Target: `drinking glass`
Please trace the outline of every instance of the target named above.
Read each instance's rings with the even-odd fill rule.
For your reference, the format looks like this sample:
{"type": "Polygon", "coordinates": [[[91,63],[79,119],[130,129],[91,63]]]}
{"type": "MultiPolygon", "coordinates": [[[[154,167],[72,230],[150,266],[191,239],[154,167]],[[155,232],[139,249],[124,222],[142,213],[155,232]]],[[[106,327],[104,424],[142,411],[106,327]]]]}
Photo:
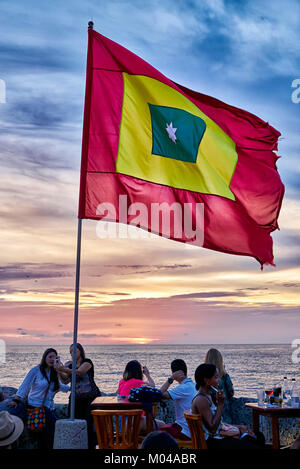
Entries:
{"type": "Polygon", "coordinates": [[[291,407],[298,408],[299,406],[299,390],[296,390],[291,397],[291,407]]]}
{"type": "Polygon", "coordinates": [[[270,398],[273,394],[273,388],[270,386],[266,386],[265,389],[266,398],[267,404],[270,404],[270,398]]]}
{"type": "Polygon", "coordinates": [[[260,406],[264,405],[264,401],[265,393],[264,389],[260,390],[257,391],[257,395],[258,405],[260,406]]]}

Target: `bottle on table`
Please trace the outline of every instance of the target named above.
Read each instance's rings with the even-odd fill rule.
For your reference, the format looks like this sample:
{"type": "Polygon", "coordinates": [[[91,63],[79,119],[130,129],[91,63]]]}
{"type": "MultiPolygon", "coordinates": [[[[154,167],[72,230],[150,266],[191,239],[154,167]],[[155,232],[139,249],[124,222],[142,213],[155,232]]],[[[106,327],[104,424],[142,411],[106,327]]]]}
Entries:
{"type": "Polygon", "coordinates": [[[275,388],[274,386],[274,401],[275,405],[282,406],[282,386],[279,384],[277,384],[275,388]]]}
{"type": "Polygon", "coordinates": [[[299,402],[298,391],[296,387],[296,382],[295,378],[292,378],[291,396],[291,406],[293,407],[297,407],[299,406],[299,402]]]}
{"type": "Polygon", "coordinates": [[[290,392],[288,382],[288,380],[286,376],[284,376],[283,381],[282,394],[283,402],[286,406],[290,396],[290,392]]]}

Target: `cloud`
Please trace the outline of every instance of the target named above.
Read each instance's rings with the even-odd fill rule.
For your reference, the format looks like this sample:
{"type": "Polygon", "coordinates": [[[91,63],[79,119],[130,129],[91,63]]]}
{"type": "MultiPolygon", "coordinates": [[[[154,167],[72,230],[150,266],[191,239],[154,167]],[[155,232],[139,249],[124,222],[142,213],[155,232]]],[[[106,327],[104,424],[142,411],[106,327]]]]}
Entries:
{"type": "MultiPolygon", "coordinates": [[[[23,175],[28,175],[37,179],[40,175],[44,175],[43,179],[45,179],[46,170],[54,170],[58,172],[57,176],[62,178],[58,171],[74,169],[74,155],[72,163],[68,161],[68,156],[70,149],[67,142],[60,142],[57,135],[53,138],[47,138],[29,137],[27,128],[25,132],[28,135],[23,139],[14,139],[10,138],[2,139],[0,147],[1,155],[1,160],[6,168],[13,168],[23,175]],[[57,151],[59,146],[61,151],[65,146],[65,153],[63,158],[57,151]],[[18,155],[18,159],[16,162],[16,155],[18,155]]],[[[27,122],[31,119],[41,119],[40,124],[44,129],[45,125],[42,121],[42,116],[34,116],[22,116],[27,122]]],[[[70,151],[74,151],[73,144],[70,151]]],[[[34,113],[33,109],[30,111],[34,113]]],[[[49,172],[48,177],[49,180],[49,172]]]]}
{"type": "Polygon", "coordinates": [[[6,122],[14,122],[15,126],[26,125],[27,130],[30,126],[37,128],[44,128],[42,129],[52,128],[56,129],[61,128],[61,124],[66,121],[67,121],[72,109],[70,106],[66,107],[63,102],[58,102],[46,96],[38,96],[36,97],[31,97],[27,99],[19,99],[17,104],[8,104],[6,107],[6,122]]]}
{"type": "MultiPolygon", "coordinates": [[[[108,338],[112,337],[112,334],[104,334],[86,333],[80,333],[78,337],[81,338],[89,339],[92,338],[108,338]]],[[[68,332],[61,334],[62,337],[69,338],[73,338],[73,332],[68,332]]]]}
{"type": "MultiPolygon", "coordinates": [[[[288,75],[296,72],[299,53],[297,37],[300,24],[299,17],[296,13],[298,6],[295,0],[287,1],[283,12],[279,0],[273,1],[271,5],[267,0],[253,2],[249,0],[242,3],[231,1],[224,3],[219,1],[217,8],[215,2],[204,2],[209,16],[214,20],[209,23],[216,31],[215,40],[212,35],[206,51],[220,43],[223,49],[223,59],[221,55],[219,61],[227,67],[222,67],[222,71],[234,78],[250,80],[267,74],[288,75]],[[227,41],[223,39],[222,35],[226,37],[227,41]]],[[[219,60],[216,52],[212,49],[212,60],[219,60]]],[[[197,6],[201,6],[199,1],[197,6]]]]}
{"type": "Polygon", "coordinates": [[[137,270],[142,268],[143,269],[147,267],[151,267],[153,269],[158,269],[156,270],[163,269],[175,269],[190,268],[192,264],[183,264],[163,265],[165,264],[157,265],[149,265],[135,264],[131,265],[121,264],[105,264],[104,267],[112,268],[131,269],[135,269],[137,270]]]}
{"type": "Polygon", "coordinates": [[[108,338],[112,337],[112,334],[91,334],[83,333],[79,335],[79,337],[86,338],[108,338]]]}
{"type": "Polygon", "coordinates": [[[229,297],[235,296],[237,297],[241,297],[246,296],[246,294],[242,292],[215,291],[213,292],[205,292],[195,293],[176,295],[175,295],[170,298],[181,299],[179,298],[185,299],[189,299],[208,298],[229,297]]]}
{"type": "MultiPolygon", "coordinates": [[[[55,264],[39,264],[22,263],[18,264],[8,265],[0,267],[0,281],[17,280],[41,279],[46,278],[54,278],[69,277],[72,275],[66,271],[70,266],[55,264]]],[[[28,292],[25,290],[19,290],[22,292],[28,292]]]]}
{"type": "MultiPolygon", "coordinates": [[[[148,274],[156,272],[163,272],[175,270],[183,270],[192,268],[192,264],[177,264],[167,265],[161,264],[163,265],[152,264],[146,265],[138,264],[134,265],[118,264],[112,265],[114,264],[107,265],[107,263],[104,267],[113,270],[111,271],[116,271],[118,276],[125,275],[137,275],[148,274]]],[[[102,275],[94,275],[97,276],[103,276],[102,275]]]]}
{"type": "Polygon", "coordinates": [[[36,338],[47,338],[53,337],[52,335],[45,332],[37,331],[28,331],[21,328],[18,328],[17,331],[20,335],[25,336],[36,338]]]}
{"type": "Polygon", "coordinates": [[[0,42],[1,54],[3,63],[5,63],[6,73],[10,71],[14,73],[17,69],[23,73],[30,73],[44,71],[52,72],[55,71],[63,71],[74,68],[74,61],[73,57],[63,51],[50,46],[47,49],[47,53],[45,53],[44,47],[29,45],[22,45],[0,42]]]}

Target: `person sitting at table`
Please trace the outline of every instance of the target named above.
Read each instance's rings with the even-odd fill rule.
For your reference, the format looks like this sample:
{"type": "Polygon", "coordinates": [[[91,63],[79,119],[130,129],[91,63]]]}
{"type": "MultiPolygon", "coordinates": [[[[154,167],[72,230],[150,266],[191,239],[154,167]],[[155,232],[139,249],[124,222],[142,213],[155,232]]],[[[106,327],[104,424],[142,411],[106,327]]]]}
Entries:
{"type": "MultiPolygon", "coordinates": [[[[219,372],[215,365],[209,364],[202,364],[195,370],[195,378],[197,393],[193,400],[191,410],[193,414],[201,414],[203,421],[203,429],[208,449],[262,449],[264,446],[264,436],[260,433],[255,434],[249,427],[241,425],[234,425],[238,433],[234,436],[225,436],[224,426],[222,426],[222,413],[225,401],[225,396],[222,390],[216,392],[216,400],[215,403],[210,393],[212,387],[218,388],[219,382],[219,372]]],[[[230,430],[227,426],[227,435],[230,430]]]]}
{"type": "Polygon", "coordinates": [[[163,395],[163,399],[170,399],[174,402],[176,418],[174,423],[159,428],[163,431],[170,433],[174,438],[184,440],[190,440],[191,437],[188,425],[183,412],[190,410],[193,399],[196,393],[195,383],[187,375],[187,366],[183,359],[174,359],[171,364],[171,368],[172,374],[162,386],[160,389],[163,395]],[[169,389],[174,380],[179,384],[175,388],[169,389]]]}
{"type": "MultiPolygon", "coordinates": [[[[227,423],[232,423],[232,412],[231,407],[232,399],[234,395],[234,390],[232,382],[230,377],[225,368],[224,364],[223,357],[220,351],[214,348],[210,348],[206,354],[205,358],[204,363],[211,364],[215,365],[219,372],[219,384],[218,389],[223,390],[225,397],[225,402],[223,410],[222,416],[227,423]]],[[[215,391],[211,389],[211,394],[214,399],[215,397],[215,391]]]]}
{"type": "Polygon", "coordinates": [[[125,368],[123,375],[123,379],[120,380],[117,391],[117,395],[123,396],[124,402],[128,402],[128,397],[132,388],[140,387],[146,385],[153,387],[155,387],[154,381],[150,375],[148,368],[146,366],[142,367],[140,363],[136,360],[131,360],[133,361],[128,362],[125,368]],[[146,383],[143,379],[143,373],[147,379],[146,383]]]}
{"type": "MultiPolygon", "coordinates": [[[[126,366],[123,374],[123,378],[120,380],[117,391],[117,395],[125,401],[123,402],[128,402],[128,398],[131,389],[143,386],[148,386],[155,387],[155,383],[151,376],[149,371],[146,366],[142,367],[142,366],[137,360],[133,360],[128,362],[126,366]],[[143,381],[143,375],[146,375],[147,381],[143,381]]],[[[146,418],[144,412],[141,420],[141,424],[140,428],[141,432],[144,432],[146,428],[146,418]]],[[[163,425],[165,425],[165,422],[155,419],[158,428],[163,425]]]]}

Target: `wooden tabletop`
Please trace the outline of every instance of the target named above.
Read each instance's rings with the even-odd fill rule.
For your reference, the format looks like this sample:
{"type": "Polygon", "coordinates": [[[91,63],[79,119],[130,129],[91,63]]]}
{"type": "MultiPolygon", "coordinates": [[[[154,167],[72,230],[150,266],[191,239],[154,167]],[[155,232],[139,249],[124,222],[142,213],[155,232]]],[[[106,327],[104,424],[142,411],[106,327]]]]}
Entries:
{"type": "Polygon", "coordinates": [[[139,402],[129,402],[122,400],[118,400],[117,396],[101,396],[97,398],[92,402],[91,406],[94,407],[101,408],[109,410],[110,409],[115,409],[121,405],[123,407],[128,409],[129,408],[143,408],[143,405],[139,402]]]}
{"type": "Polygon", "coordinates": [[[93,404],[100,403],[98,404],[107,403],[114,403],[118,402],[117,397],[118,396],[99,396],[101,397],[97,397],[93,402],[93,404]]]}
{"type": "Polygon", "coordinates": [[[269,407],[265,405],[261,406],[256,403],[246,403],[245,406],[253,410],[258,411],[261,413],[268,413],[281,414],[279,413],[286,414],[291,414],[291,416],[296,416],[300,415],[300,407],[296,407],[284,406],[283,407],[275,406],[269,407]]]}

